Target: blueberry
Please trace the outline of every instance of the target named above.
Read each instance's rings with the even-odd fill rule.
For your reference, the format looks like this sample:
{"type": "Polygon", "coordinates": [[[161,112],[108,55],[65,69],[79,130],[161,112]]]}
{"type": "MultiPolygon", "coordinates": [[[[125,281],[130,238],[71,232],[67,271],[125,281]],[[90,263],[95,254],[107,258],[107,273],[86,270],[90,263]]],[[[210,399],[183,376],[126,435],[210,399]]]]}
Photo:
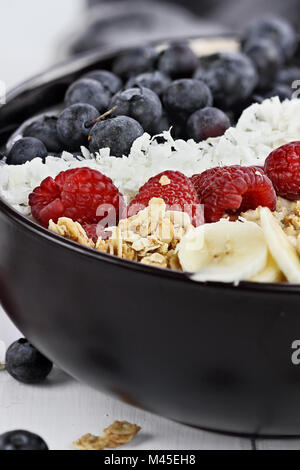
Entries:
{"type": "Polygon", "coordinates": [[[121,157],[129,154],[133,143],[137,138],[143,135],[144,131],[140,124],[135,120],[127,116],[120,116],[108,120],[99,122],[91,129],[90,136],[90,150],[93,154],[103,148],[111,148],[111,155],[117,157],[121,157]]]}
{"type": "Polygon", "coordinates": [[[272,17],[270,18],[264,18],[257,20],[249,26],[244,36],[243,41],[244,44],[254,42],[265,39],[269,39],[278,47],[282,54],[284,59],[289,59],[294,55],[297,45],[297,38],[296,33],[291,24],[284,20],[279,18],[272,17]]]}
{"type": "Polygon", "coordinates": [[[127,83],[125,87],[127,89],[139,87],[144,87],[150,89],[158,95],[162,95],[165,90],[171,82],[170,78],[166,75],[159,71],[151,72],[144,73],[130,79],[127,83]]]}
{"type": "Polygon", "coordinates": [[[256,68],[259,79],[258,86],[259,89],[266,89],[271,87],[275,82],[277,75],[282,64],[282,55],[278,49],[278,48],[271,40],[267,39],[262,39],[250,42],[245,45],[244,51],[250,58],[254,64],[256,68]]]}
{"type": "Polygon", "coordinates": [[[187,129],[189,136],[195,140],[196,142],[200,142],[207,139],[211,137],[217,137],[222,136],[225,132],[231,125],[229,117],[225,113],[218,109],[213,107],[208,107],[197,111],[191,115],[187,123],[187,129]]]}
{"type": "Polygon", "coordinates": [[[232,123],[237,123],[239,119],[244,111],[246,109],[252,105],[255,104],[260,104],[264,101],[264,97],[260,94],[256,93],[254,94],[253,94],[246,100],[240,103],[236,106],[230,111],[228,112],[232,114],[232,123]]]}
{"type": "Polygon", "coordinates": [[[106,70],[95,70],[88,73],[81,78],[86,78],[96,80],[96,81],[101,83],[104,88],[112,95],[113,95],[119,91],[122,87],[122,80],[117,76],[111,72],[110,72],[106,70]]]}
{"type": "Polygon", "coordinates": [[[154,135],[160,134],[165,131],[169,131],[171,127],[171,124],[169,119],[167,115],[165,114],[163,114],[159,120],[154,122],[151,130],[151,134],[154,135]]]}
{"type": "Polygon", "coordinates": [[[40,118],[27,126],[23,132],[24,137],[33,137],[38,139],[43,142],[49,152],[58,153],[62,151],[62,144],[58,136],[57,129],[57,117],[43,116],[45,117],[40,118]]]}
{"type": "Polygon", "coordinates": [[[196,70],[198,63],[198,57],[187,44],[173,44],[162,54],[159,60],[158,67],[160,71],[168,75],[174,79],[183,78],[190,78],[196,70]]]}
{"type": "Polygon", "coordinates": [[[283,101],[287,99],[292,99],[292,95],[293,91],[289,86],[282,84],[276,84],[273,89],[268,92],[268,93],[264,95],[264,98],[269,98],[277,96],[279,97],[280,101],[283,101]]]}
{"type": "Polygon", "coordinates": [[[120,92],[113,97],[110,106],[117,108],[113,112],[112,116],[128,116],[139,122],[145,131],[150,132],[154,122],[160,119],[163,111],[161,102],[158,96],[154,92],[149,89],[141,87],[142,88],[133,88],[120,92]]]}
{"type": "Polygon", "coordinates": [[[232,109],[237,104],[247,99],[252,93],[257,84],[258,80],[257,74],[254,66],[251,60],[245,55],[241,53],[218,53],[200,59],[200,65],[194,76],[196,79],[204,81],[209,87],[213,95],[216,106],[224,110],[232,109]]]}
{"type": "Polygon", "coordinates": [[[23,430],[16,430],[0,435],[0,451],[47,451],[48,448],[44,440],[37,435],[23,430]]]}
{"type": "Polygon", "coordinates": [[[179,139],[188,140],[188,137],[186,129],[186,123],[176,123],[172,125],[171,134],[173,138],[173,139],[177,140],[179,139]]]}
{"type": "Polygon", "coordinates": [[[21,165],[38,157],[43,159],[44,161],[48,154],[46,147],[40,140],[32,137],[26,137],[19,140],[14,144],[7,157],[7,164],[12,165],[21,165]]]}
{"type": "Polygon", "coordinates": [[[20,339],[11,345],[7,351],[6,356],[6,370],[13,378],[20,382],[27,384],[35,384],[44,381],[50,373],[53,367],[53,363],[45,357],[33,346],[25,339],[20,339]]]}
{"type": "Polygon", "coordinates": [[[83,145],[87,145],[90,128],[86,125],[100,117],[99,116],[99,112],[96,108],[88,104],[75,104],[65,109],[58,118],[57,127],[58,134],[60,139],[68,150],[75,151],[83,145]]]}
{"type": "Polygon", "coordinates": [[[168,112],[171,117],[176,120],[185,120],[194,112],[199,109],[212,105],[213,99],[210,90],[205,83],[198,80],[188,79],[179,79],[181,80],[174,81],[167,89],[164,94],[163,101],[168,112]]]}
{"type": "Polygon", "coordinates": [[[110,98],[110,94],[103,86],[103,85],[95,80],[89,79],[80,79],[75,82],[71,85],[67,91],[65,98],[65,102],[67,106],[80,103],[88,104],[94,106],[101,113],[107,110],[108,108],[110,98]]]}
{"type": "Polygon", "coordinates": [[[291,87],[294,81],[300,81],[300,67],[294,66],[289,66],[291,67],[282,68],[277,77],[277,80],[279,83],[287,85],[291,87]]]}
{"type": "Polygon", "coordinates": [[[141,47],[125,52],[115,59],[113,66],[113,72],[118,76],[126,80],[133,76],[146,72],[153,70],[158,57],[157,51],[152,47],[146,46],[148,47],[141,47]]]}

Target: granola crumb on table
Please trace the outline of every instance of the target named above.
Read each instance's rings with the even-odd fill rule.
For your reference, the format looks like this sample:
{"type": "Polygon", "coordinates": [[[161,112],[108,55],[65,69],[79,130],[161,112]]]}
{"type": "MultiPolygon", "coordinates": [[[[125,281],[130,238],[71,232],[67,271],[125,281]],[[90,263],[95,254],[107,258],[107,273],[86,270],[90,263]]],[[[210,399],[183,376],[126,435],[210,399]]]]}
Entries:
{"type": "Polygon", "coordinates": [[[95,436],[91,434],[87,434],[83,436],[77,441],[73,445],[76,449],[81,450],[95,450],[114,449],[118,447],[131,442],[134,437],[138,434],[141,429],[139,426],[126,422],[114,421],[116,422],[104,430],[104,436],[95,436]]]}
{"type": "Polygon", "coordinates": [[[0,371],[1,371],[5,370],[6,366],[5,362],[6,354],[6,347],[5,342],[0,340],[0,371]]]}

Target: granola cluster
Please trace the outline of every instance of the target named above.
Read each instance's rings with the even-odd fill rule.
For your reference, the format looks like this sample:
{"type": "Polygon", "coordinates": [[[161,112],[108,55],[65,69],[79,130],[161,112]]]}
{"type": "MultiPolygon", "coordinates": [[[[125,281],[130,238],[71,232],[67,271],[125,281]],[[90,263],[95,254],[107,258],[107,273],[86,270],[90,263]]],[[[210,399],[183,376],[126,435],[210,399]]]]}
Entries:
{"type": "Polygon", "coordinates": [[[276,211],[275,214],[276,217],[280,222],[283,229],[288,236],[298,237],[300,234],[300,200],[294,202],[288,201],[282,198],[278,198],[276,211]]]}
{"type": "Polygon", "coordinates": [[[91,434],[86,434],[73,444],[76,449],[81,450],[95,450],[114,449],[120,446],[131,442],[141,429],[140,427],[134,424],[129,423],[125,421],[124,422],[116,421],[114,424],[104,430],[104,436],[95,436],[91,434]]]}
{"type": "Polygon", "coordinates": [[[121,220],[118,226],[109,228],[109,230],[112,234],[109,239],[105,240],[100,237],[95,245],[91,239],[89,239],[81,225],[69,219],[59,219],[56,225],[52,220],[49,225],[49,229],[53,232],[84,245],[95,249],[101,252],[117,256],[124,259],[141,262],[142,264],[164,268],[168,268],[176,270],[181,270],[176,248],[183,237],[192,227],[189,215],[185,213],[177,211],[167,211],[165,202],[161,199],[157,198],[153,198],[150,202],[148,207],[132,217],[121,220]]]}
{"type": "Polygon", "coordinates": [[[51,219],[49,223],[49,228],[52,232],[65,238],[69,239],[82,245],[87,247],[94,248],[95,246],[94,242],[90,239],[88,237],[85,231],[79,222],[75,222],[71,219],[67,218],[60,218],[56,225],[51,219]]]}
{"type": "MultiPolygon", "coordinates": [[[[274,214],[280,225],[288,237],[290,241],[297,250],[300,256],[300,200],[291,202],[278,196],[276,210],[274,214]]],[[[255,222],[259,224],[260,218],[260,207],[255,210],[250,210],[246,212],[241,214],[242,217],[249,221],[255,222]]]]}

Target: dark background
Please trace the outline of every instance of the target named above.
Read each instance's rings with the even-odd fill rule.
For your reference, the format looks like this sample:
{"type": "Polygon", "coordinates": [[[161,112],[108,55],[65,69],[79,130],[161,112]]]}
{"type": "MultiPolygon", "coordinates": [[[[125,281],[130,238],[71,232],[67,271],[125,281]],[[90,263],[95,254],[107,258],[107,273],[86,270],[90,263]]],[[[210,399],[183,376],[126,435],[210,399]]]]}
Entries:
{"type": "Polygon", "coordinates": [[[239,34],[253,20],[261,17],[278,16],[288,19],[296,28],[300,30],[300,0],[180,0],[86,0],[87,5],[92,10],[89,16],[89,22],[73,40],[70,49],[71,54],[84,52],[96,48],[123,44],[124,45],[133,46],[139,43],[160,39],[172,39],[186,37],[211,35],[232,32],[239,34]]]}

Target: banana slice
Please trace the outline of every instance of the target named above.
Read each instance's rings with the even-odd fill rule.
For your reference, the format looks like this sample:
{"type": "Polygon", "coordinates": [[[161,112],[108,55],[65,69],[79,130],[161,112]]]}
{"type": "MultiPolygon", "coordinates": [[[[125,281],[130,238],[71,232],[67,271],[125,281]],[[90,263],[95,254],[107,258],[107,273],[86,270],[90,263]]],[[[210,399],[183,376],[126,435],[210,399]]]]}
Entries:
{"type": "Polygon", "coordinates": [[[259,226],[252,222],[230,222],[225,220],[216,223],[203,225],[185,235],[179,246],[179,259],[183,269],[189,272],[196,272],[192,279],[202,282],[209,281],[232,282],[237,283],[243,280],[247,280],[261,272],[266,267],[268,251],[267,246],[263,232],[259,226]]]}
{"type": "Polygon", "coordinates": [[[300,260],[295,247],[291,243],[270,210],[267,208],[261,208],[261,225],[264,233],[271,253],[274,259],[285,276],[290,283],[300,283],[300,260]]]}
{"type": "Polygon", "coordinates": [[[282,282],[283,280],[283,275],[277,264],[269,252],[268,256],[267,263],[265,267],[261,272],[254,276],[249,279],[249,280],[253,282],[266,283],[275,283],[282,282]]]}

